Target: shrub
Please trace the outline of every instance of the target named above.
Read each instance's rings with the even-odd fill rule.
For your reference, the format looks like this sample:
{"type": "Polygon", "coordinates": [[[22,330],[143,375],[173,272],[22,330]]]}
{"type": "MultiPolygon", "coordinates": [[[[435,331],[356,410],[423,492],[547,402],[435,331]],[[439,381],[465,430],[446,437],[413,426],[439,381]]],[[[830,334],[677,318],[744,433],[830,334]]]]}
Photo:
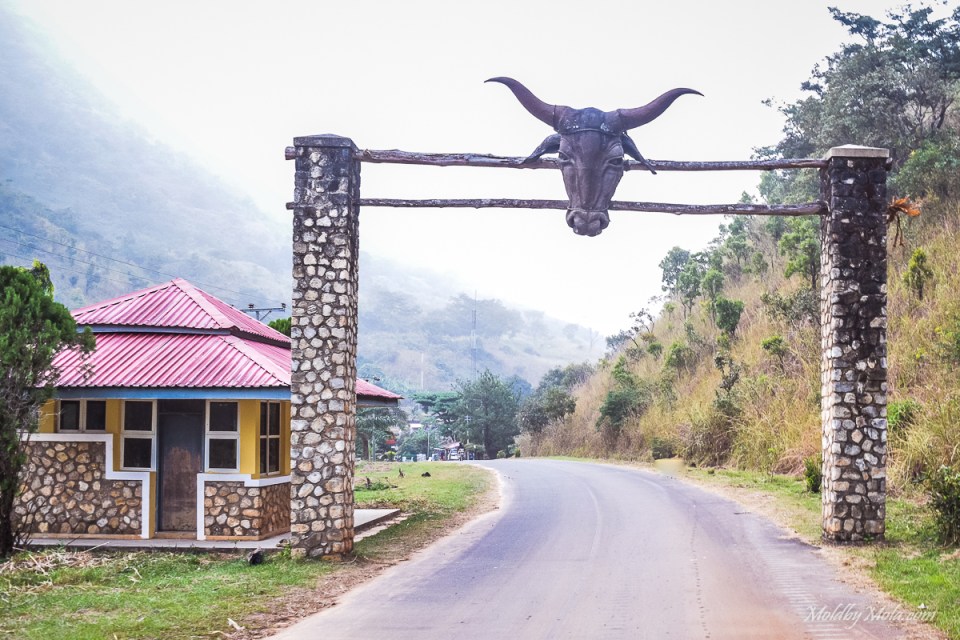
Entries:
{"type": "Polygon", "coordinates": [[[928,265],[926,252],[921,248],[916,248],[911,257],[907,268],[902,276],[903,283],[916,295],[919,300],[923,300],[926,284],[933,278],[933,273],[928,265]]]}
{"type": "Polygon", "coordinates": [[[934,511],[935,522],[940,540],[943,544],[953,545],[960,544],[960,472],[946,466],[941,466],[936,472],[932,473],[927,482],[930,504],[934,511]]]}
{"type": "Polygon", "coordinates": [[[761,345],[763,350],[777,358],[782,370],[784,367],[784,358],[788,352],[786,343],[784,339],[781,335],[774,335],[764,339],[763,338],[761,345]]]}
{"type": "Polygon", "coordinates": [[[653,437],[651,445],[651,452],[654,460],[672,458],[676,456],[676,448],[674,442],[668,439],[659,437],[653,437]]]}
{"type": "Polygon", "coordinates": [[[495,456],[499,459],[504,459],[507,457],[507,453],[503,450],[499,450],[495,456]]]}
{"type": "Polygon", "coordinates": [[[804,460],[804,475],[806,490],[811,493],[820,493],[822,482],[822,464],[823,462],[821,454],[809,457],[804,460]]]}
{"type": "Polygon", "coordinates": [[[913,425],[919,416],[922,408],[918,401],[908,398],[901,401],[893,401],[889,403],[887,408],[888,430],[890,434],[898,433],[913,425]]]}
{"type": "Polygon", "coordinates": [[[698,466],[718,466],[727,461],[730,456],[735,438],[735,420],[730,416],[725,414],[712,404],[705,414],[694,416],[689,424],[681,426],[683,457],[698,466]]]}
{"type": "Polygon", "coordinates": [[[632,417],[641,415],[646,409],[651,399],[649,392],[635,386],[623,386],[614,388],[608,392],[599,410],[600,414],[596,424],[597,430],[603,430],[605,436],[612,440],[616,440],[626,422],[632,417]]]}
{"type": "Polygon", "coordinates": [[[737,300],[731,300],[720,297],[715,301],[716,319],[716,325],[727,336],[732,337],[737,329],[744,307],[744,302],[737,300]]]}

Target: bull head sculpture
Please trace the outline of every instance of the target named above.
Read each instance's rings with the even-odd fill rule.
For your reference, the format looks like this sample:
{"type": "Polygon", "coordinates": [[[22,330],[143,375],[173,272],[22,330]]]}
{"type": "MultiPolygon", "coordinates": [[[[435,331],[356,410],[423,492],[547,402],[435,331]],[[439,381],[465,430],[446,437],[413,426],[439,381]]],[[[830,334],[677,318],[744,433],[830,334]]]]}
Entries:
{"type": "Polygon", "coordinates": [[[642,156],[627,131],[646,124],[658,117],[680,96],[686,94],[702,95],[698,91],[679,87],[665,93],[646,105],[632,109],[620,109],[606,112],[593,108],[577,109],[543,102],[521,83],[509,77],[497,77],[486,81],[505,84],[531,114],[558,132],[546,138],[524,162],[529,162],[549,153],[557,153],[569,202],[566,218],[567,224],[579,235],[596,236],[610,224],[608,210],[616,188],[624,173],[624,153],[642,163],[655,175],[654,169],[642,156]]]}

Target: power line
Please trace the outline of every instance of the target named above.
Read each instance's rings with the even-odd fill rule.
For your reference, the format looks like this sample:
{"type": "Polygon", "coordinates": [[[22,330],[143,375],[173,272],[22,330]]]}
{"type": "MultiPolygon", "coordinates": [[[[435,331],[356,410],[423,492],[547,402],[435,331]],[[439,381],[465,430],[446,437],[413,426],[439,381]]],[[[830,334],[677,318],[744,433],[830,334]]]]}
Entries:
{"type": "MultiPolygon", "coordinates": [[[[149,268],[84,249],[62,242],[0,224],[0,228],[6,229],[21,234],[66,247],[73,250],[93,255],[108,260],[167,277],[175,278],[180,276],[149,268]]],[[[211,288],[235,294],[241,296],[246,296],[242,292],[211,284],[198,281],[194,283],[207,288],[211,288]]],[[[49,253],[54,253],[26,245],[21,245],[31,248],[49,253]]],[[[100,268],[107,269],[107,267],[103,267],[92,263],[84,263],[100,268]]],[[[125,272],[121,272],[132,277],[139,277],[125,272]]]]}
{"type": "MultiPolygon", "coordinates": [[[[64,265],[54,264],[53,266],[60,270],[66,271],[82,275],[88,275],[81,271],[64,265]]],[[[30,257],[12,253],[7,253],[6,255],[11,257],[18,258],[25,260],[31,263],[35,260],[35,257],[30,257]]],[[[122,281],[112,278],[101,276],[105,280],[130,287],[130,281],[122,281]]],[[[140,277],[138,276],[130,276],[133,277],[140,277]]],[[[28,267],[30,265],[24,265],[28,267]]]]}
{"type": "MultiPolygon", "coordinates": [[[[10,242],[25,248],[46,253],[61,259],[88,265],[96,269],[114,272],[129,278],[145,280],[144,276],[114,269],[76,258],[64,255],[6,238],[0,238],[0,241],[10,242]]],[[[82,275],[89,275],[82,271],[63,265],[55,265],[57,268],[67,270],[82,275]]],[[[115,283],[130,286],[130,282],[102,276],[98,276],[115,283]]],[[[227,302],[233,302],[235,307],[242,307],[243,303],[238,302],[235,298],[227,302]]],[[[32,260],[35,258],[30,258],[16,254],[9,254],[27,260],[32,260]]]]}

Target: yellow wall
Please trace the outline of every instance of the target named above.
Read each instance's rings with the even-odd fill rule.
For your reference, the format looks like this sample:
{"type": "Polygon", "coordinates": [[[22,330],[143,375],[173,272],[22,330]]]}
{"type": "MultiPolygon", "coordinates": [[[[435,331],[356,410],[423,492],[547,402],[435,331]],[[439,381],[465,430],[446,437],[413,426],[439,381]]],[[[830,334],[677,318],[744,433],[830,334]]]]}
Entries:
{"type": "Polygon", "coordinates": [[[255,477],[259,470],[259,416],[260,400],[241,400],[239,404],[240,440],[239,444],[240,454],[240,473],[251,474],[255,477]]]}
{"type": "Polygon", "coordinates": [[[56,417],[57,405],[55,400],[50,400],[43,405],[41,409],[38,428],[39,433],[52,433],[56,431],[56,417]]]}
{"type": "MultiPolygon", "coordinates": [[[[257,400],[240,401],[240,449],[241,453],[240,468],[240,473],[249,473],[255,478],[259,478],[260,448],[260,407],[261,401],[257,400]]],[[[280,475],[286,475],[290,473],[290,401],[281,401],[281,441],[280,446],[281,456],[280,475]]]]}
{"type": "MultiPolygon", "coordinates": [[[[254,478],[259,477],[260,417],[260,400],[239,400],[238,404],[239,420],[239,446],[240,450],[239,473],[250,474],[254,478]]],[[[115,469],[121,469],[121,446],[122,400],[111,399],[107,401],[106,424],[106,432],[114,434],[113,461],[115,469]]],[[[290,473],[290,401],[281,401],[281,474],[286,475],[290,473]]],[[[55,400],[50,400],[42,406],[38,430],[43,433],[52,433],[56,431],[56,418],[57,404],[55,400]]]]}

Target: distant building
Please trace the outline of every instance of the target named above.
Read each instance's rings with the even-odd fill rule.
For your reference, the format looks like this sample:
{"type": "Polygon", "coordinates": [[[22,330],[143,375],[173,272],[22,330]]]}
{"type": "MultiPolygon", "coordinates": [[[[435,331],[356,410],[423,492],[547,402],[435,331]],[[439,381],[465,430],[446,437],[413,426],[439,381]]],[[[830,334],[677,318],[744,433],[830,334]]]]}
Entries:
{"type": "MultiPolygon", "coordinates": [[[[290,419],[291,339],[184,281],[179,279],[72,312],[79,326],[91,326],[98,348],[85,362],[74,351],[63,351],[53,362],[61,373],[55,399],[43,407],[39,432],[31,436],[25,488],[16,512],[33,533],[45,536],[150,538],[160,536],[206,539],[261,539],[290,530],[290,419]]],[[[400,396],[358,379],[356,389],[358,406],[396,406],[400,396]]]]}

